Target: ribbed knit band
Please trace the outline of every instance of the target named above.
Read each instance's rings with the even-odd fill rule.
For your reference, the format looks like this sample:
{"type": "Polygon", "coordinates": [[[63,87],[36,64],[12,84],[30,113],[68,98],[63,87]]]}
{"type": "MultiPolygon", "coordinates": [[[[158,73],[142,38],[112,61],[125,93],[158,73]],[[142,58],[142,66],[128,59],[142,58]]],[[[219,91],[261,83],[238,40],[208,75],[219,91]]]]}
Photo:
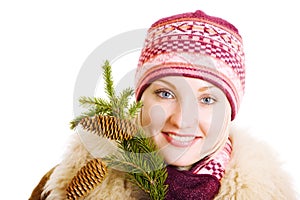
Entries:
{"type": "Polygon", "coordinates": [[[232,110],[232,120],[234,119],[239,108],[240,103],[244,93],[245,83],[245,76],[244,55],[242,43],[242,39],[237,30],[233,25],[223,19],[207,15],[203,12],[199,10],[193,13],[186,13],[164,18],[154,23],[148,31],[144,46],[141,53],[136,74],[136,97],[139,101],[143,92],[153,81],[166,76],[182,76],[202,79],[211,83],[220,88],[225,94],[230,103],[232,110]]]}

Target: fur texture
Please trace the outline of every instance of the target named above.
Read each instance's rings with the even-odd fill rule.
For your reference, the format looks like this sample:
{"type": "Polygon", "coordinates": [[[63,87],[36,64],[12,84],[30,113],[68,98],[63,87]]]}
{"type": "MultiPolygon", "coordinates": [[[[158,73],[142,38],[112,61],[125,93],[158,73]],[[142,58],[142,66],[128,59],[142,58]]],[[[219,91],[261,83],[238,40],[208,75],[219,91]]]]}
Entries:
{"type": "Polygon", "coordinates": [[[255,140],[249,134],[238,133],[230,135],[233,143],[233,148],[232,157],[221,183],[221,188],[218,195],[215,199],[222,200],[226,199],[261,200],[296,200],[296,193],[292,186],[290,177],[281,167],[282,163],[278,160],[278,156],[266,143],[255,140]]]}
{"type": "MultiPolygon", "coordinates": [[[[231,200],[236,199],[251,200],[255,199],[260,200],[296,200],[296,194],[292,187],[290,180],[287,174],[282,170],[281,165],[277,158],[278,157],[267,144],[258,141],[246,134],[239,132],[231,135],[233,146],[232,158],[227,168],[221,183],[221,188],[219,193],[215,199],[220,200],[231,200]]],[[[42,196],[46,195],[44,199],[51,200],[65,199],[66,195],[66,187],[78,170],[92,157],[85,147],[82,143],[78,135],[73,135],[69,150],[66,153],[62,162],[55,168],[46,184],[43,187],[43,191],[42,196]]],[[[110,169],[108,174],[103,183],[93,190],[88,196],[83,199],[87,200],[104,199],[108,200],[125,199],[147,199],[144,192],[140,191],[137,187],[125,179],[125,173],[110,169]]]]}
{"type": "MultiPolygon", "coordinates": [[[[53,172],[49,180],[44,187],[44,192],[43,190],[42,196],[45,194],[49,194],[46,199],[51,200],[66,199],[66,189],[68,185],[79,169],[89,160],[93,158],[93,157],[87,150],[81,141],[80,136],[76,134],[73,137],[71,142],[70,147],[64,156],[65,159],[59,164],[53,172]]],[[[137,199],[137,196],[144,195],[137,187],[125,179],[125,173],[115,170],[109,169],[108,173],[104,181],[84,198],[86,200],[105,200],[127,199],[129,200],[133,199],[137,199]]]]}

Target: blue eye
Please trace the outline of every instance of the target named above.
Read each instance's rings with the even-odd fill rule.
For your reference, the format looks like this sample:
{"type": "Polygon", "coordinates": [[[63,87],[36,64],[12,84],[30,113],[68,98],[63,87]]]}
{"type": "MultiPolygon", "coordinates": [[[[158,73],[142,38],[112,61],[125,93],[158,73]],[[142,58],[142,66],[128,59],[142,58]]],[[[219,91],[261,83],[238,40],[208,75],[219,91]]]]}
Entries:
{"type": "Polygon", "coordinates": [[[210,97],[204,97],[200,99],[201,103],[208,105],[210,105],[216,102],[216,100],[214,98],[210,97]]]}
{"type": "Polygon", "coordinates": [[[160,98],[167,99],[171,99],[175,97],[173,93],[167,90],[159,90],[155,91],[155,95],[156,93],[160,98]]]}

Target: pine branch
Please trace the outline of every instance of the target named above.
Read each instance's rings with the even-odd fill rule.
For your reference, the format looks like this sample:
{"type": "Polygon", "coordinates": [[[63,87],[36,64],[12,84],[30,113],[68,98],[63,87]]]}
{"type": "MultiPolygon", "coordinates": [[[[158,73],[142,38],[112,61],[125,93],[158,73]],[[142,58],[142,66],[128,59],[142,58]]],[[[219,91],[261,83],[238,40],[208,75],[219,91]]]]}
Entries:
{"type": "Polygon", "coordinates": [[[124,119],[129,116],[126,115],[128,109],[129,99],[134,94],[134,90],[130,88],[126,88],[120,93],[118,97],[117,102],[116,108],[119,109],[116,112],[120,118],[124,119]]]}
{"type": "Polygon", "coordinates": [[[79,101],[81,105],[81,106],[88,107],[96,106],[100,109],[102,108],[106,110],[111,109],[111,105],[110,102],[107,101],[101,98],[91,97],[87,97],[83,96],[85,97],[80,97],[79,101]]]}
{"type": "Polygon", "coordinates": [[[122,152],[116,155],[110,157],[106,157],[105,160],[108,165],[112,167],[117,167],[128,172],[131,181],[138,185],[141,189],[150,195],[151,199],[164,199],[168,187],[164,184],[167,177],[167,173],[164,162],[162,158],[156,150],[156,146],[153,141],[145,136],[141,129],[139,135],[134,137],[129,140],[125,140],[120,143],[120,149],[122,149],[122,152]]]}
{"type": "Polygon", "coordinates": [[[129,107],[128,111],[128,115],[129,115],[131,119],[135,118],[142,106],[143,105],[141,101],[137,101],[139,102],[133,102],[129,107]]]}
{"type": "Polygon", "coordinates": [[[115,95],[115,91],[113,82],[112,73],[111,67],[108,61],[105,61],[105,62],[102,68],[103,70],[103,75],[105,83],[105,87],[104,88],[106,93],[111,101],[112,102],[114,102],[116,98],[115,95]]]}
{"type": "Polygon", "coordinates": [[[70,123],[70,128],[73,129],[79,124],[81,120],[87,117],[92,117],[96,115],[110,115],[112,112],[112,108],[110,103],[105,100],[100,98],[90,97],[80,97],[79,101],[81,105],[82,106],[89,107],[89,110],[78,116],[73,120],[70,123]]]}
{"type": "MultiPolygon", "coordinates": [[[[140,101],[129,104],[130,98],[134,95],[134,91],[130,88],[124,89],[117,97],[114,87],[111,67],[108,61],[106,61],[102,67],[103,71],[103,76],[105,83],[104,90],[108,97],[108,101],[101,98],[89,97],[82,97],[79,101],[82,106],[89,108],[90,109],[70,122],[72,130],[81,123],[83,129],[116,141],[119,145],[119,153],[108,156],[102,159],[108,167],[120,167],[128,172],[131,181],[132,181],[143,190],[148,193],[151,199],[159,200],[164,199],[167,191],[167,185],[164,185],[167,175],[167,171],[162,158],[158,154],[156,150],[156,146],[150,138],[147,138],[142,128],[138,128],[133,122],[142,106],[140,101]]],[[[80,179],[77,184],[82,184],[80,179]]]]}
{"type": "Polygon", "coordinates": [[[122,106],[123,108],[127,108],[129,103],[129,98],[134,95],[134,90],[131,88],[127,88],[123,90],[120,94],[118,98],[118,101],[121,107],[122,106]]]}

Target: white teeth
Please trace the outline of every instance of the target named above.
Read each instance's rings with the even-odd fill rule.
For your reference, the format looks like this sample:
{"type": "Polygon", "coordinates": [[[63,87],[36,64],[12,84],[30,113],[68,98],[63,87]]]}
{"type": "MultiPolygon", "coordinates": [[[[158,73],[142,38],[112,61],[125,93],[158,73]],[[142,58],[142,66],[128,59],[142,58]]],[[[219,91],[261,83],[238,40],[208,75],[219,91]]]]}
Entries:
{"type": "Polygon", "coordinates": [[[175,140],[182,142],[189,142],[195,139],[195,137],[193,136],[180,136],[172,134],[169,134],[170,137],[175,140]]]}

